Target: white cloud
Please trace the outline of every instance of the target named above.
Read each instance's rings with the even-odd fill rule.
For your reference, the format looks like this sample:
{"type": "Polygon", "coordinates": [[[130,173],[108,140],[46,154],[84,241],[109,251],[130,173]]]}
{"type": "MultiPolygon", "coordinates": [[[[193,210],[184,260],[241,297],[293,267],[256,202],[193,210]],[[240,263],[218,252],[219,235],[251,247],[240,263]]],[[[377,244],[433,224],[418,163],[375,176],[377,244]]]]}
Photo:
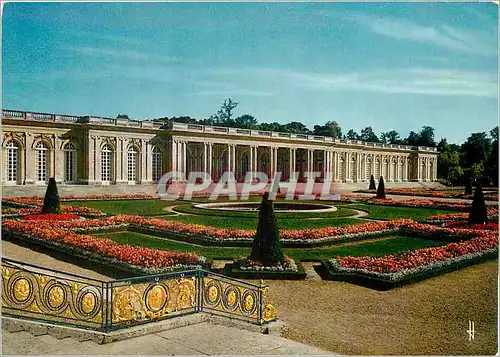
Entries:
{"type": "Polygon", "coordinates": [[[461,52],[474,54],[493,55],[497,54],[497,44],[491,34],[481,34],[445,25],[433,27],[419,24],[415,22],[387,16],[381,17],[363,14],[336,15],[330,14],[326,15],[324,12],[316,15],[341,17],[340,19],[358,24],[367,28],[374,33],[394,39],[405,40],[420,43],[429,44],[461,52]]]}
{"type": "Polygon", "coordinates": [[[498,98],[498,84],[496,75],[491,73],[478,71],[466,71],[454,69],[416,68],[368,71],[351,73],[313,73],[271,68],[242,68],[210,71],[211,75],[217,76],[222,82],[233,81],[246,83],[246,88],[258,88],[265,91],[267,87],[288,89],[293,88],[326,91],[348,90],[367,91],[382,93],[407,94],[417,94],[441,96],[462,96],[492,98],[498,98]]]}
{"type": "Polygon", "coordinates": [[[178,61],[175,58],[167,56],[163,56],[146,52],[142,52],[138,51],[121,49],[103,48],[84,46],[79,47],[70,47],[66,49],[72,52],[75,52],[81,55],[95,57],[112,57],[115,59],[122,59],[142,61],[150,61],[170,63],[178,61]]]}

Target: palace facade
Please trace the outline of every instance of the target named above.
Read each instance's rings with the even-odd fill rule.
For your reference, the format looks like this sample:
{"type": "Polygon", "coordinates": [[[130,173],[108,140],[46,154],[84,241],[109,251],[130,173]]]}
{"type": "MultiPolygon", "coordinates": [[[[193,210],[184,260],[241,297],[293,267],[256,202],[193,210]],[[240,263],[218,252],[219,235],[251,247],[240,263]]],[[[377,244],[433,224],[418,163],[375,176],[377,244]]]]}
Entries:
{"type": "Polygon", "coordinates": [[[178,123],[164,124],[147,120],[116,119],[90,116],[76,116],[29,112],[13,110],[2,110],[2,185],[45,185],[50,177],[63,184],[105,185],[130,184],[151,184],[159,180],[164,173],[170,171],[179,171],[187,175],[194,171],[208,172],[215,182],[228,170],[240,182],[248,171],[266,172],[270,177],[277,171],[282,171],[282,180],[288,179],[291,172],[317,171],[331,174],[335,183],[368,182],[372,173],[377,180],[382,175],[387,182],[426,181],[435,181],[437,176],[437,148],[386,144],[334,139],[330,137],[178,123]]]}

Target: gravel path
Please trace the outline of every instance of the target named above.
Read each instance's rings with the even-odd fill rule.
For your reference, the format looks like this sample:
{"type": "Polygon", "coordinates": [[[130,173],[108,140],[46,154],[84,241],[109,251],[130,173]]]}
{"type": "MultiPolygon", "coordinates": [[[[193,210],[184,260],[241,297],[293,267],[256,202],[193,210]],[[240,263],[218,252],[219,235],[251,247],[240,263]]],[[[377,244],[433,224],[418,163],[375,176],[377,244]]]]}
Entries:
{"type": "Polygon", "coordinates": [[[33,249],[26,248],[8,241],[1,241],[2,255],[3,257],[40,266],[46,268],[68,273],[85,276],[91,278],[107,281],[113,280],[112,278],[98,273],[92,270],[92,263],[89,264],[88,269],[58,260],[46,254],[44,254],[33,249]]]}
{"type": "Polygon", "coordinates": [[[302,281],[265,281],[269,286],[269,299],[277,305],[279,317],[290,326],[288,338],[341,354],[370,355],[494,355],[497,351],[497,284],[498,262],[491,261],[404,287],[382,292],[342,282],[326,281],[313,279],[302,281]],[[469,320],[475,322],[475,341],[468,341],[467,331],[469,320]]]}

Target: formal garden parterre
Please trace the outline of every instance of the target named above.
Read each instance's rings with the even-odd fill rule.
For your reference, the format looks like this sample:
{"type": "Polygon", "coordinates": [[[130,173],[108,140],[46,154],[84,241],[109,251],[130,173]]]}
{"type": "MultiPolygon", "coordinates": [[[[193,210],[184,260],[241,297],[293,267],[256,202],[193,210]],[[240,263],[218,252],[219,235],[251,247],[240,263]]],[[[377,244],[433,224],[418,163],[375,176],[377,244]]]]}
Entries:
{"type": "MultiPolygon", "coordinates": [[[[63,213],[56,217],[35,215],[43,204],[43,199],[39,197],[4,199],[2,231],[8,239],[20,239],[106,264],[139,274],[197,267],[208,267],[213,258],[234,260],[240,272],[250,269],[263,271],[267,269],[242,258],[249,252],[256,229],[237,229],[239,221],[256,222],[256,214],[231,213],[226,219],[234,222],[233,228],[218,225],[221,213],[216,217],[197,213],[193,202],[157,200],[154,195],[99,196],[61,198],[62,201],[73,200],[73,205],[60,205],[63,213]],[[115,206],[134,200],[133,212],[141,212],[141,207],[151,207],[152,203],[159,206],[147,216],[104,212],[94,208],[112,200],[115,206]],[[137,234],[132,244],[123,244],[120,235],[137,234]],[[179,208],[180,215],[168,216],[163,214],[168,207],[179,208]],[[199,217],[213,225],[189,223],[199,217]],[[209,259],[193,251],[208,253],[209,259]],[[39,225],[46,219],[50,220],[50,225],[39,225]]],[[[279,238],[287,254],[282,268],[271,268],[282,273],[300,270],[300,258],[323,261],[324,276],[329,279],[333,275],[356,276],[389,283],[408,282],[414,277],[459,267],[486,259],[494,258],[498,247],[498,225],[463,227],[470,204],[462,202],[445,202],[423,199],[397,201],[350,195],[343,195],[341,202],[331,202],[343,213],[308,219],[288,212],[279,219],[279,238]],[[354,210],[370,210],[388,203],[386,217],[401,215],[396,219],[370,221],[348,217],[354,210]],[[437,213],[413,219],[409,208],[437,213]],[[306,221],[314,228],[300,228],[306,221]],[[389,247],[385,253],[380,247],[389,247]],[[356,245],[344,247],[342,243],[356,245]]],[[[498,211],[494,205],[488,205],[489,219],[496,219],[498,211]]]]}

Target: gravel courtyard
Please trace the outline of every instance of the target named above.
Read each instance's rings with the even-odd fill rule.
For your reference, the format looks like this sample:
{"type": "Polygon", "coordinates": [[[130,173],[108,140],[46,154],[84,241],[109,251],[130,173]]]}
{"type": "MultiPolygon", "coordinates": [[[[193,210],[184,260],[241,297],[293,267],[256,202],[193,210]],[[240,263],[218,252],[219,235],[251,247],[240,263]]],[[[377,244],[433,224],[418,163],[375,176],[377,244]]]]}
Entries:
{"type": "Polygon", "coordinates": [[[404,287],[382,292],[342,282],[314,280],[298,281],[265,281],[270,285],[269,298],[276,304],[280,318],[290,326],[288,338],[341,354],[368,355],[494,355],[497,351],[497,283],[498,265],[497,261],[491,261],[404,287]],[[471,342],[466,331],[469,326],[469,320],[474,321],[475,339],[471,342]]]}

